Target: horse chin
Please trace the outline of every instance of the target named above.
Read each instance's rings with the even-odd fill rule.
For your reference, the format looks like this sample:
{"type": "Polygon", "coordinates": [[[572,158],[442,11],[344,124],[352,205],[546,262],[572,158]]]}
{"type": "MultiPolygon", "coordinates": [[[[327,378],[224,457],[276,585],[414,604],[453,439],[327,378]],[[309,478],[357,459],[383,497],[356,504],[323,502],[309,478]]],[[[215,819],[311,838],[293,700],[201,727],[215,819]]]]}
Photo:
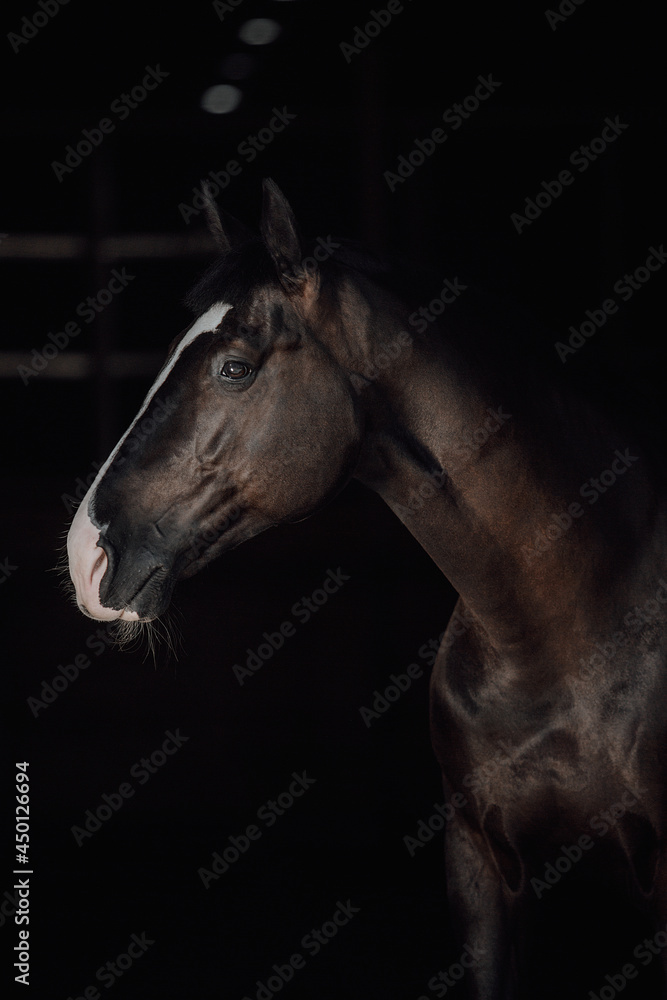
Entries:
{"type": "Polygon", "coordinates": [[[138,613],[127,608],[118,609],[108,608],[102,605],[93,612],[83,604],[77,601],[77,605],[80,611],[87,617],[97,621],[114,622],[112,621],[133,622],[137,622],[147,620],[140,617],[138,613]]]}
{"type": "Polygon", "coordinates": [[[154,584],[150,579],[130,604],[131,610],[137,614],[137,620],[144,622],[152,621],[163,615],[167,610],[170,604],[176,580],[169,577],[162,579],[159,584],[154,584]]]}
{"type": "Polygon", "coordinates": [[[111,586],[105,592],[102,599],[102,592],[105,588],[103,583],[100,594],[104,606],[117,610],[117,616],[120,620],[130,622],[150,622],[164,614],[169,606],[176,581],[170,571],[163,567],[156,567],[140,584],[131,597],[127,599],[111,586]]]}

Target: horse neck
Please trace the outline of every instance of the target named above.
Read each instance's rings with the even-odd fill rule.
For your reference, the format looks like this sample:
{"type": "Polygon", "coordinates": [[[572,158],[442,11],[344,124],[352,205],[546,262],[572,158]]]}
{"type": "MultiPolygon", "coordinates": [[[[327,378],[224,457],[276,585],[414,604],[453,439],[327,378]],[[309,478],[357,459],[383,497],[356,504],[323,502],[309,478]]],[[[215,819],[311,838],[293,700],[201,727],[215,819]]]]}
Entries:
{"type": "Polygon", "coordinates": [[[570,634],[602,585],[611,592],[621,566],[629,572],[624,554],[645,528],[651,505],[649,478],[630,442],[584,405],[562,400],[554,391],[525,377],[517,381],[508,362],[484,371],[472,343],[466,350],[466,335],[449,338],[432,328],[409,342],[403,331],[410,329],[405,312],[378,308],[382,295],[369,297],[366,289],[354,313],[356,326],[340,340],[365,410],[367,434],[356,477],[379,493],[442,570],[496,650],[528,655],[550,641],[562,647],[565,627],[570,634]],[[591,510],[595,487],[584,497],[580,488],[614,463],[618,473],[616,485],[596,495],[600,505],[591,510]],[[356,339],[361,354],[352,360],[349,345],[356,339]]]}

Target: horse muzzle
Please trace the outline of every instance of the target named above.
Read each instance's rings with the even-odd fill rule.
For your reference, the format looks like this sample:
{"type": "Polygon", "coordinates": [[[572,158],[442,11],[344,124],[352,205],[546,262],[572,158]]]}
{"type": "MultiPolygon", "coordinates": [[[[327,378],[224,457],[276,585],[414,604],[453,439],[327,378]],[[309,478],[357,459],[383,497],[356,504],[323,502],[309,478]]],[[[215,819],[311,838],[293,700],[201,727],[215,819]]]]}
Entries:
{"type": "Polygon", "coordinates": [[[88,501],[87,496],[78,509],[69,531],[67,543],[70,576],[74,585],[79,609],[90,618],[102,621],[147,621],[157,617],[165,611],[170,602],[174,584],[170,558],[145,543],[136,547],[124,545],[122,559],[118,558],[115,546],[104,531],[94,525],[87,513],[88,501]]]}

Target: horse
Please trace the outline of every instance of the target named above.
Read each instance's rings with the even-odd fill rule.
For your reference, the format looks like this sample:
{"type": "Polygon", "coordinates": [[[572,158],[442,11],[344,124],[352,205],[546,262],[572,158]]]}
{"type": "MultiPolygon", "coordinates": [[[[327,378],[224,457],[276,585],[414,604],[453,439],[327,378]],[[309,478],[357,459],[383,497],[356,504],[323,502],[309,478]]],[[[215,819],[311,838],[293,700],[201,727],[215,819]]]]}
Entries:
{"type": "Polygon", "coordinates": [[[176,582],[272,525],[303,519],[333,499],[353,477],[378,493],[451,582],[459,597],[440,644],[430,683],[430,726],[446,798],[445,858],[449,906],[458,937],[470,957],[465,986],[472,1000],[506,1000],[520,995],[535,915],[548,888],[578,865],[600,866],[601,879],[615,878],[659,927],[667,922],[666,785],[667,672],[665,668],[666,536],[664,488],[658,463],[638,435],[599,412],[589,401],[528,364],[513,365],[500,318],[464,307],[468,286],[450,275],[436,297],[421,298],[407,267],[386,262],[350,242],[304,241],[289,202],[272,180],[265,180],[259,235],[219,210],[207,191],[206,216],[219,253],[186,299],[195,320],[171,342],[166,360],[134,421],[105,462],[73,518],[67,544],[70,574],[80,611],[98,621],[149,622],[166,612],[176,582]]]}

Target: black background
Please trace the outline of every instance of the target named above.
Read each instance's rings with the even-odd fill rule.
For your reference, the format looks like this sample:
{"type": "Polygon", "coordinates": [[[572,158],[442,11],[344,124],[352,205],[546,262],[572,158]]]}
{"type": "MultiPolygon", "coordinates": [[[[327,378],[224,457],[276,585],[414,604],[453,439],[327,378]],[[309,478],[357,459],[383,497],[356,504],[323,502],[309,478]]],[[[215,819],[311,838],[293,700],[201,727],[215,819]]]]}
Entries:
{"type": "MultiPolygon", "coordinates": [[[[284,997],[431,998],[427,980],[459,958],[447,916],[440,836],[410,857],[403,841],[443,798],[427,732],[427,665],[417,651],[444,628],[456,596],[425,554],[377,498],[353,483],[323,513],[256,538],[178,588],[174,617],[181,635],[178,656],[111,649],[96,657],[85,644],[96,628],[67,602],[52,571],[69,517],[63,498],[103,459],[133,415],[152,378],[105,382],[105,410],[99,407],[100,380],[21,379],[5,370],[1,388],[5,402],[1,556],[14,568],[2,585],[9,712],[17,730],[5,758],[3,794],[11,812],[13,760],[30,760],[32,803],[31,987],[22,994],[65,999],[96,983],[96,971],[143,932],[156,943],[112,986],[112,997],[256,997],[257,983],[303,948],[300,939],[349,899],[360,913],[284,987],[284,997]],[[205,890],[197,873],[304,769],[317,783],[225,873],[205,890]],[[292,615],[292,605],[340,567],[350,580],[241,688],[231,669],[292,615]],[[425,672],[383,717],[366,728],[358,710],[413,661],[425,672]],[[70,829],[128,779],[136,794],[79,848],[70,829]],[[35,718],[27,702],[81,652],[90,654],[91,666],[35,718]],[[130,778],[130,768],[177,728],[189,739],[143,787],[130,778]]],[[[351,236],[406,253],[443,276],[477,271],[536,315],[534,350],[560,365],[552,344],[612,294],[613,282],[640,265],[667,235],[661,197],[665,171],[661,23],[649,5],[610,9],[588,0],[552,29],[541,6],[406,4],[383,31],[347,61],[341,49],[369,19],[370,3],[244,1],[221,20],[212,5],[88,4],[71,0],[16,53],[4,37],[3,190],[3,350],[29,354],[64,325],[109,272],[87,259],[36,262],[11,256],[12,233],[191,233],[178,210],[209,171],[222,169],[244,138],[267,125],[276,106],[297,117],[219,196],[220,204],[251,225],[258,223],[261,178],[272,175],[290,199],[305,232],[351,236]],[[444,111],[474,91],[479,74],[502,82],[491,98],[393,193],[382,175],[441,123],[444,111]],[[568,165],[571,151],[600,135],[607,115],[629,127],[533,224],[518,234],[509,217],[568,165]],[[59,184],[51,165],[108,113],[112,102],[158,64],[170,76],[59,184]],[[225,81],[224,57],[242,50],[257,60],[237,112],[212,116],[199,108],[203,89],[225,81]],[[236,38],[241,24],[258,15],[275,17],[284,28],[274,45],[252,51],[236,38]]],[[[568,362],[570,378],[601,392],[615,408],[661,428],[663,275],[659,272],[568,362]]],[[[646,929],[621,900],[603,898],[603,912],[567,908],[566,879],[544,902],[545,930],[541,996],[587,997],[627,960],[646,929]]],[[[135,278],[105,315],[123,350],[161,351],[189,321],[181,300],[207,258],[123,261],[135,278]]],[[[17,31],[39,8],[26,2],[3,14],[3,36],[17,31]]],[[[652,996],[652,967],[625,992],[628,997],[652,996]]],[[[3,852],[3,890],[11,888],[12,853],[3,852]]],[[[1,934],[13,946],[16,930],[5,908],[1,934]]],[[[72,348],[85,351],[93,323],[72,348]]],[[[1,981],[14,978],[8,960],[1,981]]]]}

